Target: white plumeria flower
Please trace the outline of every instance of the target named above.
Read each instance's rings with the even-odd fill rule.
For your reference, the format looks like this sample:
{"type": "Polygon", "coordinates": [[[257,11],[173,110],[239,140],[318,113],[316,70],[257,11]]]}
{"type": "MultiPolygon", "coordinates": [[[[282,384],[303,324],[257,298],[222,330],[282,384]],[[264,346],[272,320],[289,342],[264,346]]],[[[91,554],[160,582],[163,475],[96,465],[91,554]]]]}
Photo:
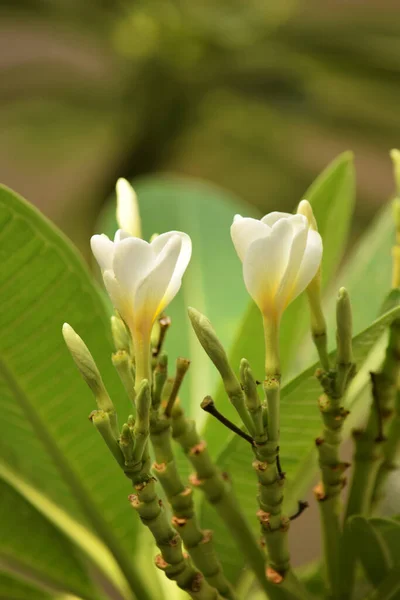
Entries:
{"type": "Polygon", "coordinates": [[[137,196],[133,188],[127,180],[123,178],[118,178],[116,185],[116,191],[117,203],[116,214],[117,222],[120,228],[135,237],[142,238],[141,221],[137,196]]]}
{"type": "Polygon", "coordinates": [[[310,228],[307,218],[300,214],[295,215],[281,212],[271,212],[260,220],[235,216],[231,229],[231,236],[238,255],[243,264],[244,281],[248,291],[260,309],[265,319],[278,323],[284,310],[308,285],[317,273],[322,257],[322,240],[318,232],[310,228]]]}
{"type": "Polygon", "coordinates": [[[143,364],[148,358],[151,330],[156,319],[172,300],[180,289],[183,275],[190,260],[192,247],[190,237],[183,232],[173,231],[159,235],[150,243],[130,235],[122,230],[117,230],[113,242],[105,235],[96,235],[91,238],[91,249],[101,269],[105,286],[114,306],[131,331],[135,352],[137,379],[145,378],[150,379],[147,364],[143,364]]]}

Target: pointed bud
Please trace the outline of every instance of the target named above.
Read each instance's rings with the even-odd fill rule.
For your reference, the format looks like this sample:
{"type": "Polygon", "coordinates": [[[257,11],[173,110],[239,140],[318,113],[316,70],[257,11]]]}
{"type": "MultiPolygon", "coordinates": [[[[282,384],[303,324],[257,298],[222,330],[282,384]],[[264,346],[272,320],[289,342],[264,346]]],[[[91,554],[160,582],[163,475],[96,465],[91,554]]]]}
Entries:
{"type": "Polygon", "coordinates": [[[229,364],[227,355],[213,328],[209,319],[193,308],[189,307],[188,312],[191,323],[198,339],[206,352],[220,373],[223,379],[227,379],[236,378],[229,364]]]}
{"type": "Polygon", "coordinates": [[[305,216],[307,218],[310,228],[315,231],[318,231],[318,227],[317,224],[312,208],[311,204],[306,200],[302,200],[299,204],[297,211],[297,214],[301,214],[305,216]]]}
{"type": "Polygon", "coordinates": [[[120,466],[123,467],[124,465],[124,457],[112,430],[109,414],[102,410],[93,411],[89,417],[93,424],[99,432],[109,449],[120,466]]]}
{"type": "Polygon", "coordinates": [[[137,197],[135,192],[130,184],[126,179],[119,178],[116,185],[117,203],[117,208],[116,215],[118,224],[120,228],[135,237],[140,238],[142,237],[141,226],[141,222],[137,197]]]}
{"type": "Polygon", "coordinates": [[[172,409],[183,381],[184,377],[188,370],[190,365],[190,360],[178,356],[176,363],[176,372],[172,389],[167,402],[164,413],[167,418],[171,416],[172,409]]]}
{"type": "Polygon", "coordinates": [[[263,410],[257,388],[257,384],[252,372],[249,364],[246,359],[242,359],[240,365],[240,377],[245,397],[245,403],[253,422],[256,440],[259,441],[266,435],[266,429],[263,422],[263,410]]]}
{"type": "Polygon", "coordinates": [[[99,371],[89,350],[81,338],[73,329],[69,324],[65,323],[62,328],[62,332],[64,339],[73,359],[85,381],[92,391],[95,397],[99,409],[106,411],[113,411],[114,407],[110,398],[106,390],[99,371]]]}
{"type": "Polygon", "coordinates": [[[130,354],[131,346],[131,339],[130,334],[123,321],[119,316],[113,315],[111,318],[111,327],[112,335],[116,351],[123,350],[130,354]]]}
{"type": "Polygon", "coordinates": [[[133,405],[135,404],[135,381],[131,358],[128,353],[124,350],[120,350],[112,355],[112,361],[113,365],[116,369],[127,394],[129,398],[133,405]]]}
{"type": "Polygon", "coordinates": [[[212,326],[210,321],[196,309],[189,307],[188,312],[193,328],[199,341],[219,372],[223,381],[226,392],[231,402],[251,435],[254,433],[254,427],[250,416],[244,402],[244,395],[239,382],[229,363],[227,355],[212,326]]]}
{"type": "Polygon", "coordinates": [[[120,448],[124,456],[125,466],[131,466],[134,462],[134,442],[131,431],[129,425],[125,423],[122,427],[119,443],[120,448]]]}
{"type": "Polygon", "coordinates": [[[337,341],[337,365],[347,365],[351,364],[353,360],[352,347],[352,313],[350,299],[347,290],[342,287],[339,291],[337,301],[336,311],[337,329],[336,337],[337,341]]]}
{"type": "MultiPolygon", "coordinates": [[[[321,285],[321,266],[319,266],[316,274],[307,287],[306,292],[310,310],[311,320],[311,329],[313,340],[319,356],[322,367],[327,371],[329,370],[329,361],[327,347],[327,340],[326,323],[322,308],[321,285]]],[[[306,200],[302,200],[298,207],[297,213],[303,215],[307,218],[311,230],[318,231],[317,223],[310,203],[306,200]]]]}
{"type": "Polygon", "coordinates": [[[400,151],[397,149],[391,149],[390,154],[393,164],[394,176],[396,187],[396,193],[399,197],[400,195],[400,151]]]}

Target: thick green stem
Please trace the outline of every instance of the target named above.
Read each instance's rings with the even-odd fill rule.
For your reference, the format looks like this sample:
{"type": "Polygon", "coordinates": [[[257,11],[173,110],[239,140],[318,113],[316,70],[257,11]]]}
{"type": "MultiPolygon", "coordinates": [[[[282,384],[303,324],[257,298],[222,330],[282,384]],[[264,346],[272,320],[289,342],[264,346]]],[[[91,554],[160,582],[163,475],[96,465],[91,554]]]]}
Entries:
{"type": "Polygon", "coordinates": [[[346,481],[343,474],[349,465],[341,461],[339,452],[342,439],[342,433],[343,423],[348,413],[342,405],[342,398],[336,396],[333,390],[335,383],[334,376],[325,389],[331,389],[330,396],[326,393],[321,396],[318,403],[323,423],[323,430],[321,436],[316,439],[316,445],[318,453],[322,482],[313,490],[319,505],[324,548],[325,565],[327,582],[333,598],[340,598],[340,551],[341,529],[340,515],[341,511],[340,495],[346,481]]]}
{"type": "Polygon", "coordinates": [[[156,491],[155,484],[156,480],[149,475],[146,479],[134,484],[135,492],[129,498],[132,505],[139,515],[142,523],[149,528],[161,553],[156,559],[156,566],[163,570],[168,577],[176,582],[179,587],[188,593],[191,598],[199,600],[222,600],[217,591],[206,582],[200,572],[193,567],[187,555],[182,554],[181,537],[173,529],[156,491]]]}
{"type": "Polygon", "coordinates": [[[265,317],[264,316],[263,321],[265,344],[265,370],[266,376],[271,376],[279,379],[281,371],[279,352],[279,320],[265,317]]]}
{"type": "Polygon", "coordinates": [[[202,572],[209,584],[217,590],[222,598],[235,600],[236,596],[232,587],[224,575],[222,568],[214,549],[212,539],[212,532],[201,529],[196,516],[192,490],[184,485],[178,471],[171,443],[172,436],[170,418],[162,417],[157,412],[153,412],[150,424],[151,439],[156,460],[153,469],[171,505],[174,516],[172,523],[180,534],[185,546],[197,568],[202,572]]]}
{"type": "Polygon", "coordinates": [[[383,447],[384,459],[379,468],[372,494],[372,504],[373,508],[378,504],[382,497],[386,482],[391,472],[392,472],[400,467],[396,462],[400,453],[400,392],[398,389],[396,393],[395,414],[389,428],[387,439],[383,447]]]}
{"type": "Polygon", "coordinates": [[[265,557],[255,538],[247,521],[242,513],[232,492],[222,474],[212,460],[205,443],[197,433],[195,422],[186,418],[180,405],[176,403],[172,412],[172,425],[173,437],[182,448],[195,470],[195,474],[191,478],[192,485],[201,489],[224,521],[235,539],[240,549],[244,554],[248,565],[254,572],[262,588],[268,592],[269,588],[265,575],[265,557]]]}
{"type": "Polygon", "coordinates": [[[150,337],[150,332],[144,332],[137,330],[132,333],[134,347],[135,369],[135,392],[137,393],[141,383],[144,380],[148,380],[151,384],[152,380],[151,358],[150,337]]]}
{"type": "MultiPolygon", "coordinates": [[[[400,370],[400,320],[396,319],[391,325],[389,332],[389,341],[380,373],[371,373],[372,389],[372,403],[366,427],[362,431],[361,429],[353,431],[353,438],[355,442],[354,465],[352,481],[346,510],[345,519],[357,514],[367,515],[371,512],[374,492],[380,469],[385,460],[385,442],[389,433],[394,414],[400,370]]],[[[352,560],[351,564],[346,565],[347,576],[346,597],[350,597],[354,586],[356,561],[352,560]]]]}
{"type": "Polygon", "coordinates": [[[373,400],[367,424],[365,430],[357,430],[354,434],[356,445],[353,476],[346,514],[346,518],[356,514],[368,514],[371,507],[372,497],[375,486],[375,481],[381,465],[385,459],[385,442],[389,434],[390,428],[395,412],[398,384],[400,372],[400,320],[396,319],[390,327],[389,340],[383,364],[380,373],[371,374],[373,400]]]}

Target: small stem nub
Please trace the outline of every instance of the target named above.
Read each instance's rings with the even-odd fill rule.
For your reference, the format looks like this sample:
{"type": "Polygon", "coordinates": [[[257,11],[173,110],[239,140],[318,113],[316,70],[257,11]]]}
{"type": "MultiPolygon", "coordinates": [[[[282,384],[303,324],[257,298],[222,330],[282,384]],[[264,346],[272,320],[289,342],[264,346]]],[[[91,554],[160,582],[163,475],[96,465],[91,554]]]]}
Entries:
{"type": "Polygon", "coordinates": [[[190,360],[183,358],[178,358],[176,362],[176,373],[171,392],[167,401],[165,409],[165,417],[171,417],[172,409],[177,397],[185,375],[189,368],[190,364],[190,360]]]}
{"type": "Polygon", "coordinates": [[[244,432],[238,427],[218,411],[213,400],[210,396],[206,396],[203,400],[201,404],[201,408],[206,412],[212,415],[226,427],[241,437],[248,442],[249,442],[253,447],[255,443],[253,438],[249,435],[244,432]]]}

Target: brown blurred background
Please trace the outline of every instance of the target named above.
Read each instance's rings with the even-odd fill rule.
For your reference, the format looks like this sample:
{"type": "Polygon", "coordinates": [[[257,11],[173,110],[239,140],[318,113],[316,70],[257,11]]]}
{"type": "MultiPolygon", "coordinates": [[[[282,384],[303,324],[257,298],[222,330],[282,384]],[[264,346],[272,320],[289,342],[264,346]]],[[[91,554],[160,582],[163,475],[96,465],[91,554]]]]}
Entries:
{"type": "Polygon", "coordinates": [[[36,204],[85,250],[99,208],[113,189],[116,178],[165,171],[192,175],[214,181],[266,210],[274,206],[291,209],[320,170],[337,154],[349,148],[355,151],[358,180],[357,234],[393,189],[388,149],[400,145],[400,68],[399,3],[387,0],[282,0],[278,3],[259,0],[66,0],[0,0],[0,180],[36,204]]]}

